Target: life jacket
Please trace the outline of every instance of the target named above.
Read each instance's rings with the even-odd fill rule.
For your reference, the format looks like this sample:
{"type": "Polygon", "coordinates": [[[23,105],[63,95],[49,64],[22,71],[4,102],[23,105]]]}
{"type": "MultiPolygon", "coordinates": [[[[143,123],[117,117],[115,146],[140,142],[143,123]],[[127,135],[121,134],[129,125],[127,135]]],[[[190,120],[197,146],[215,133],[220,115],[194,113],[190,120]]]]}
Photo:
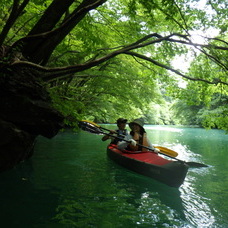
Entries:
{"type": "Polygon", "coordinates": [[[129,134],[128,133],[127,129],[121,130],[119,129],[114,131],[118,132],[117,133],[117,137],[120,137],[118,138],[114,138],[112,142],[110,143],[115,144],[117,145],[117,144],[120,140],[121,142],[123,138],[124,139],[125,136],[129,134]],[[120,138],[122,139],[119,139],[120,138]]]}

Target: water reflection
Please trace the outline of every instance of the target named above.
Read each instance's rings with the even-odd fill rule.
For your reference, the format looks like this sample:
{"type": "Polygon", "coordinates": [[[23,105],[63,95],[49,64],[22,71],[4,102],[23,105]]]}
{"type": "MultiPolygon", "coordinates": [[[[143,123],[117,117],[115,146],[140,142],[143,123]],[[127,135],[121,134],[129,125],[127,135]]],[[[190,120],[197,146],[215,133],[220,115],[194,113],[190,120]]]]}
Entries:
{"type": "Polygon", "coordinates": [[[176,227],[227,227],[228,221],[227,213],[228,209],[226,201],[228,196],[227,149],[228,137],[217,131],[208,134],[200,129],[184,129],[180,131],[151,129],[147,131],[154,144],[164,146],[179,152],[178,158],[188,161],[194,161],[209,164],[210,168],[190,169],[183,185],[178,189],[169,187],[157,181],[130,171],[118,165],[107,158],[105,151],[106,145],[100,140],[100,136],[84,133],[77,133],[67,132],[59,134],[51,140],[40,138],[36,147],[36,151],[31,163],[25,163],[10,172],[0,174],[0,182],[1,186],[0,193],[1,227],[83,227],[116,228],[123,227],[127,228],[176,227]]]}
{"type": "Polygon", "coordinates": [[[34,183],[33,176],[34,172],[32,164],[29,160],[19,165],[14,169],[0,174],[0,212],[1,210],[0,221],[1,227],[34,227],[34,224],[38,225],[42,225],[46,224],[48,220],[52,218],[54,214],[53,208],[55,208],[58,203],[58,197],[59,193],[57,189],[42,189],[38,187],[34,183]]]}
{"type": "Polygon", "coordinates": [[[194,225],[198,227],[212,227],[215,221],[215,218],[212,211],[210,207],[209,208],[210,199],[207,198],[201,195],[197,192],[195,187],[193,183],[195,182],[194,177],[189,177],[185,182],[185,183],[180,189],[182,199],[185,210],[185,215],[188,220],[189,221],[194,225]]]}
{"type": "MultiPolygon", "coordinates": [[[[71,225],[77,227],[136,227],[139,225],[146,228],[151,227],[163,227],[164,223],[168,227],[176,227],[172,225],[175,224],[179,227],[184,224],[188,224],[187,220],[185,217],[184,209],[179,189],[169,187],[150,178],[142,176],[122,168],[106,158],[106,166],[96,166],[96,170],[91,170],[84,173],[80,173],[77,179],[69,187],[62,190],[59,200],[59,204],[56,209],[56,214],[52,220],[64,225],[71,225]]],[[[91,160],[89,166],[94,167],[91,160]]]]}
{"type": "Polygon", "coordinates": [[[154,126],[150,125],[145,125],[145,129],[148,130],[157,130],[162,131],[175,132],[179,132],[179,133],[183,131],[183,129],[173,126],[167,126],[153,125],[154,126]]]}
{"type": "Polygon", "coordinates": [[[166,228],[170,226],[167,224],[172,224],[170,227],[174,227],[173,224],[179,225],[188,224],[187,220],[185,216],[185,209],[182,202],[180,190],[176,188],[169,187],[153,179],[136,174],[130,171],[126,171],[120,167],[114,165],[112,172],[118,190],[126,190],[128,193],[128,197],[127,201],[136,208],[138,214],[137,219],[134,223],[145,227],[158,227],[162,225],[166,224],[166,228]],[[124,176],[122,172],[126,172],[124,176]]]}
{"type": "Polygon", "coordinates": [[[197,154],[190,150],[189,146],[185,144],[177,142],[178,143],[172,144],[171,144],[169,148],[177,152],[178,152],[178,158],[185,161],[189,161],[200,162],[200,158],[202,157],[201,155],[197,154]]]}

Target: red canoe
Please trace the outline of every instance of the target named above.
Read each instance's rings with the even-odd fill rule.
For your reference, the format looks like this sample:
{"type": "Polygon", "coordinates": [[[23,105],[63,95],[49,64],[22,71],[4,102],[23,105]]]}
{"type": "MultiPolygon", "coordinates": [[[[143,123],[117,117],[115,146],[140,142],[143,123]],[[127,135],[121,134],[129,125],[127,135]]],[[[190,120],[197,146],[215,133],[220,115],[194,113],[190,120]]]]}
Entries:
{"type": "Polygon", "coordinates": [[[151,151],[136,152],[130,151],[125,151],[127,150],[122,151],[117,148],[116,145],[109,145],[107,149],[107,153],[110,159],[111,159],[120,165],[131,170],[143,175],[151,177],[172,187],[179,187],[183,182],[186,176],[189,167],[186,163],[179,161],[170,160],[166,159],[151,151]]]}

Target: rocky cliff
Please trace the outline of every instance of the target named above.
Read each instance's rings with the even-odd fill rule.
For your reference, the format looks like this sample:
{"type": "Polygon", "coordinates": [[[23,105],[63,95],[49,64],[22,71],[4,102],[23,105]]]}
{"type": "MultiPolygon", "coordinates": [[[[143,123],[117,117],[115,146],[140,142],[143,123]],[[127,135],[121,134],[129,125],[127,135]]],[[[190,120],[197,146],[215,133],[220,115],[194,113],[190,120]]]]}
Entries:
{"type": "Polygon", "coordinates": [[[6,67],[0,71],[0,172],[11,168],[20,162],[32,156],[35,139],[39,135],[50,138],[56,135],[63,125],[63,116],[52,107],[51,100],[47,91],[44,85],[37,76],[24,69],[22,70],[7,68],[6,67]]]}

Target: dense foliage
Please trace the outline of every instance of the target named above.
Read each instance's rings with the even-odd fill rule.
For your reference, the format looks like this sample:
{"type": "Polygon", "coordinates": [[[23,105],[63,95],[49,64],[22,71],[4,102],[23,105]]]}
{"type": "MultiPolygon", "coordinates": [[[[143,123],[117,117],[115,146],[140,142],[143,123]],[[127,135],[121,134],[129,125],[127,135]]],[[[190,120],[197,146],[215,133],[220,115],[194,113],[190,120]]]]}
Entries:
{"type": "Polygon", "coordinates": [[[26,65],[40,71],[45,72],[41,78],[45,83],[52,96],[55,107],[65,115],[67,124],[74,125],[77,119],[86,119],[102,122],[113,122],[120,116],[128,118],[143,117],[151,124],[195,124],[206,127],[215,127],[227,130],[228,99],[227,58],[228,43],[227,38],[227,2],[216,0],[212,1],[184,0],[110,0],[106,1],[94,0],[75,1],[71,0],[62,1],[58,0],[16,0],[12,1],[0,0],[1,17],[0,24],[3,29],[0,35],[0,44],[9,45],[22,54],[23,58],[19,58],[19,62],[13,63],[18,67],[26,65]],[[178,66],[175,60],[180,56],[190,67],[178,66]],[[201,36],[196,39],[196,32],[201,36]],[[26,61],[20,62],[24,57],[26,61]]]}

